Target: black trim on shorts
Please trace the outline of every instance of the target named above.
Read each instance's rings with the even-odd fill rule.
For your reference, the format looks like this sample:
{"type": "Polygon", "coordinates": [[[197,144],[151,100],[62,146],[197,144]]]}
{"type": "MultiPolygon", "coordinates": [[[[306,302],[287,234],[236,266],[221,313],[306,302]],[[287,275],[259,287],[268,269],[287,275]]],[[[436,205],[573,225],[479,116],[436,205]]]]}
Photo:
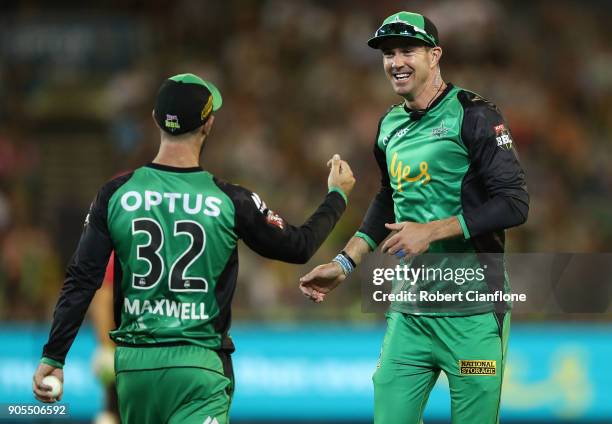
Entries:
{"type": "Polygon", "coordinates": [[[230,380],[231,384],[227,388],[227,392],[230,397],[232,397],[234,391],[235,383],[235,379],[233,367],[233,363],[230,352],[223,350],[219,351],[216,351],[222,363],[223,369],[223,375],[230,380]]]}
{"type": "Polygon", "coordinates": [[[499,333],[500,337],[502,340],[502,345],[503,343],[503,327],[506,313],[504,312],[495,312],[494,315],[498,325],[499,333]]]}

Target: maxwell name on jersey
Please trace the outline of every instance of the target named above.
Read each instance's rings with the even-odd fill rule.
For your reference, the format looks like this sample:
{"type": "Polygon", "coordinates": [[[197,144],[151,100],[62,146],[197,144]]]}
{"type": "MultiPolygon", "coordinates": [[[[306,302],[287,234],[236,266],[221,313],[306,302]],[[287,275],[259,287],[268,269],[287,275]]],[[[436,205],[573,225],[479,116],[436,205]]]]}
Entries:
{"type": "Polygon", "coordinates": [[[166,192],[162,193],[155,191],[145,190],[144,194],[137,191],[128,191],[121,196],[120,204],[125,211],[132,212],[142,208],[146,211],[150,211],[154,207],[165,207],[170,214],[174,213],[178,205],[185,213],[193,215],[202,213],[208,216],[215,217],[220,215],[220,206],[223,202],[220,198],[213,196],[204,196],[199,193],[195,195],[187,193],[166,192]]]}
{"type": "Polygon", "coordinates": [[[183,320],[205,320],[209,319],[209,315],[205,313],[205,303],[189,303],[177,302],[166,299],[149,300],[131,299],[126,297],[124,300],[124,310],[126,314],[135,315],[154,314],[168,317],[172,317],[183,320]]]}

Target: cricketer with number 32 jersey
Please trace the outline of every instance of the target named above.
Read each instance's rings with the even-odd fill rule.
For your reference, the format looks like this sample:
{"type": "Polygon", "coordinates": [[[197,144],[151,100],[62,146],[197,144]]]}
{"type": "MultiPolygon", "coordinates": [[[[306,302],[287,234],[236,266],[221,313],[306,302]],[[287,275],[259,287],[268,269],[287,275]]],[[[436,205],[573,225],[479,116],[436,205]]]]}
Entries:
{"type": "Polygon", "coordinates": [[[230,306],[236,283],[238,268],[237,242],[240,238],[252,249],[263,256],[294,263],[305,263],[314,253],[334,227],[346,207],[344,197],[338,191],[330,191],[313,215],[300,227],[292,226],[268,208],[258,195],[239,186],[223,182],[199,167],[179,168],[151,163],[131,173],[113,179],[101,189],[91,207],[78,248],[68,267],[66,278],[56,310],[49,340],[43,351],[44,357],[63,363],[95,291],[100,286],[111,251],[115,250],[114,281],[114,309],[117,328],[110,334],[118,345],[139,346],[173,344],[192,344],[215,350],[234,348],[228,334],[230,323],[230,306]]]}

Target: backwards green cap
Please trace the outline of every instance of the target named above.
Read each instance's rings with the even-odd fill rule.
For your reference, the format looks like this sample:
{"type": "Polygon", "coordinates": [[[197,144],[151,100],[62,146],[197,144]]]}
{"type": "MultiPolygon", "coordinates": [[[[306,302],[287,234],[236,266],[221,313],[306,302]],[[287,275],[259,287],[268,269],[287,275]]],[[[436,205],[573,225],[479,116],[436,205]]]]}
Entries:
{"type": "Polygon", "coordinates": [[[425,44],[434,47],[439,45],[438,32],[433,22],[423,15],[416,13],[401,11],[386,18],[379,29],[375,32],[374,37],[370,38],[367,43],[372,48],[379,48],[381,42],[389,38],[402,37],[410,38],[420,40],[425,44]]]}

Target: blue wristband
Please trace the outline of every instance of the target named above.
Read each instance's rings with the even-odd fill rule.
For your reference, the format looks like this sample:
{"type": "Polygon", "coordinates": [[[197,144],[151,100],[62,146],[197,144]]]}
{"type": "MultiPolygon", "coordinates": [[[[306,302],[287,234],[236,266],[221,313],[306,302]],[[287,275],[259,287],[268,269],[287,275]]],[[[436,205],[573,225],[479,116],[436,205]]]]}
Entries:
{"type": "Polygon", "coordinates": [[[351,273],[352,273],[355,268],[352,263],[353,262],[346,257],[346,256],[341,253],[340,253],[331,261],[339,264],[345,276],[347,276],[351,273]]]}

